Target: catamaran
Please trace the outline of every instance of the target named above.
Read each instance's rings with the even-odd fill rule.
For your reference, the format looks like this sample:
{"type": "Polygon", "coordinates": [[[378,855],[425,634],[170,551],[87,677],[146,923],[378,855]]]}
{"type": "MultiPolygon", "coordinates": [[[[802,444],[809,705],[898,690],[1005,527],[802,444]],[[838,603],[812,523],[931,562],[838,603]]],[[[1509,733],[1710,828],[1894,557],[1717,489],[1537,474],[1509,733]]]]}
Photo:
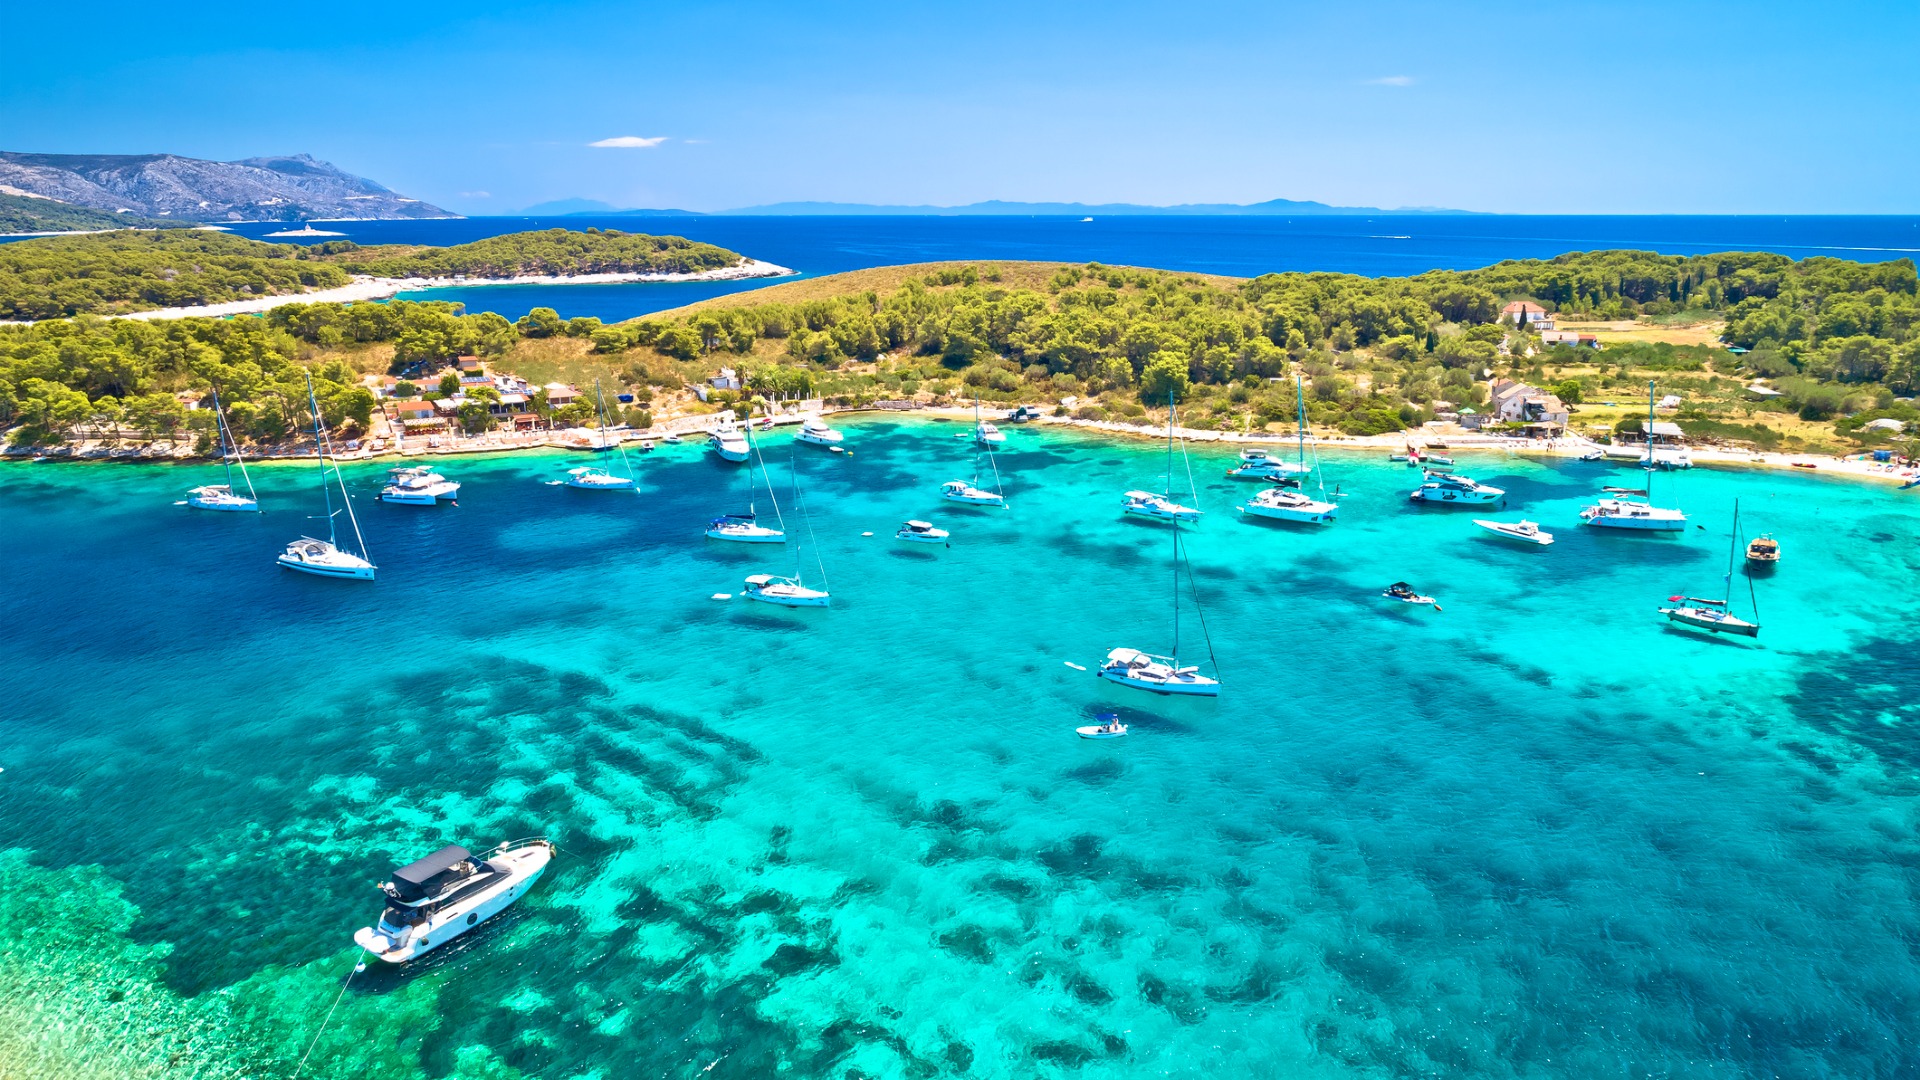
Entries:
{"type": "Polygon", "coordinates": [[[389,469],[390,483],[381,490],[378,501],[408,505],[434,505],[443,500],[456,504],[461,485],[435,472],[431,466],[415,466],[389,469]]]}
{"type": "Polygon", "coordinates": [[[355,932],[354,943],[382,960],[396,964],[411,960],[460,936],[519,900],[545,872],[557,850],[549,840],[536,838],[506,842],[477,856],[455,844],[393,871],[391,880],[378,886],[386,904],[378,922],[355,932]]]}
{"type": "MultiPolygon", "coordinates": [[[[1173,644],[1169,655],[1161,656],[1130,648],[1117,648],[1110,651],[1097,673],[1098,677],[1122,685],[1166,695],[1214,697],[1220,693],[1220,680],[1202,675],[1197,665],[1182,665],[1179,660],[1179,600],[1181,575],[1186,566],[1180,547],[1181,525],[1179,519],[1172,519],[1173,547],[1173,644]]],[[[1217,673],[1217,659],[1213,658],[1209,637],[1208,642],[1209,657],[1217,673]]],[[[1195,606],[1200,609],[1197,588],[1194,592],[1195,606]]],[[[1206,627],[1201,613],[1203,634],[1206,627]]],[[[1188,580],[1191,588],[1191,574],[1188,570],[1188,580]]]]}
{"type": "Polygon", "coordinates": [[[188,505],[193,508],[220,511],[243,512],[258,511],[257,497],[244,467],[244,462],[237,444],[226,421],[216,388],[212,392],[219,445],[226,472],[226,484],[196,487],[189,492],[188,505]],[[234,490],[233,475],[236,464],[247,492],[244,497],[234,490]]]}
{"type": "MultiPolygon", "coordinates": [[[[1731,608],[1731,579],[1739,548],[1739,507],[1735,500],[1727,566],[1723,581],[1723,597],[1716,599],[1678,595],[1667,598],[1674,606],[1659,609],[1671,622],[1716,633],[1724,633],[1756,638],[1760,627],[1757,621],[1748,621],[1733,615],[1731,608]]],[[[1749,576],[1750,606],[1757,620],[1757,599],[1749,576]]]]}
{"type": "MultiPolygon", "coordinates": [[[[1124,514],[1159,520],[1198,521],[1202,513],[1199,509],[1177,503],[1171,499],[1171,487],[1175,430],[1175,412],[1173,396],[1170,391],[1166,473],[1164,477],[1166,490],[1158,494],[1141,490],[1124,492],[1122,506],[1124,514]]],[[[1197,490],[1192,489],[1191,472],[1189,467],[1190,488],[1197,503],[1197,490]]]]}
{"type": "Polygon", "coordinates": [[[304,536],[289,544],[277,561],[282,567],[318,576],[373,581],[377,568],[365,557],[366,549],[337,460],[333,459],[322,423],[310,373],[308,373],[309,402],[314,424],[317,456],[322,467],[323,495],[326,503],[329,538],[325,540],[304,536]],[[335,522],[340,512],[348,516],[360,555],[339,548],[335,522]],[[334,511],[331,505],[331,492],[336,483],[343,498],[343,511],[334,511]],[[326,474],[330,467],[333,475],[331,483],[326,474]]]}
{"type": "Polygon", "coordinates": [[[747,472],[749,491],[748,508],[744,514],[729,513],[711,520],[704,535],[712,539],[748,543],[785,543],[784,523],[765,465],[763,453],[753,439],[749,424],[746,437],[751,451],[760,466],[762,477],[766,479],[769,497],[781,527],[777,530],[758,523],[754,498],[755,485],[751,463],[747,472]]]}
{"type": "Polygon", "coordinates": [[[710,446],[724,460],[743,463],[749,459],[750,449],[747,441],[735,423],[734,413],[723,410],[715,427],[709,432],[708,441],[710,446]]]}
{"type": "Polygon", "coordinates": [[[830,594],[826,586],[824,565],[819,556],[818,544],[812,533],[810,515],[806,509],[798,479],[796,454],[792,461],[793,471],[794,501],[807,528],[808,542],[814,546],[817,567],[822,587],[818,589],[807,587],[802,580],[802,544],[795,544],[795,573],[791,576],[756,574],[745,578],[743,595],[748,599],[788,607],[828,607],[830,602],[830,594]]]}
{"type": "Polygon", "coordinates": [[[566,486],[591,490],[638,490],[632,474],[631,464],[625,452],[623,443],[610,439],[607,429],[607,413],[600,384],[596,378],[595,384],[596,406],[600,427],[599,440],[603,447],[610,443],[619,454],[622,464],[622,474],[617,475],[603,468],[591,465],[569,469],[563,482],[566,486]]]}
{"type": "MultiPolygon", "coordinates": [[[[1325,497],[1324,474],[1318,467],[1316,444],[1314,467],[1306,465],[1306,438],[1307,430],[1304,414],[1303,381],[1296,375],[1296,395],[1298,460],[1288,478],[1301,477],[1310,472],[1319,475],[1320,499],[1314,499],[1300,492],[1288,490],[1286,477],[1282,479],[1282,484],[1262,491],[1236,509],[1248,516],[1295,522],[1322,524],[1333,523],[1339,507],[1325,497]]],[[[1264,455],[1264,451],[1242,451],[1242,461],[1248,461],[1248,453],[1264,455]]]]}
{"type": "MultiPolygon", "coordinates": [[[[1678,509],[1653,507],[1650,496],[1645,502],[1626,497],[1602,499],[1580,511],[1580,515],[1587,525],[1606,528],[1648,531],[1684,531],[1687,523],[1686,515],[1678,509]]],[[[1650,381],[1648,387],[1648,433],[1650,438],[1654,412],[1655,383],[1650,381]]],[[[1647,490],[1650,494],[1653,464],[1642,464],[1649,477],[1647,490]]]]}

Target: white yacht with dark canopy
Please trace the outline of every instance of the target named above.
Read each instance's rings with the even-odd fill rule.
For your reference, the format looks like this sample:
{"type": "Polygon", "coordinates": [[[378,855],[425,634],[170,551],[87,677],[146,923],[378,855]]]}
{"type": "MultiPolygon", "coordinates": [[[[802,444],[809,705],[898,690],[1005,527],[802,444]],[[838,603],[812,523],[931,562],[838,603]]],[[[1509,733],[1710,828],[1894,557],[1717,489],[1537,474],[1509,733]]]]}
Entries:
{"type": "Polygon", "coordinates": [[[188,505],[196,509],[235,512],[258,512],[257,496],[247,475],[239,448],[226,421],[216,387],[212,392],[218,441],[226,471],[226,484],[208,485],[192,489],[189,493],[188,505]],[[237,465],[247,493],[242,497],[234,488],[233,473],[237,465]]]}
{"type": "Polygon", "coordinates": [[[307,376],[310,407],[314,423],[317,455],[322,468],[323,496],[326,502],[329,538],[325,540],[304,536],[289,545],[277,561],[283,567],[316,576],[373,581],[377,568],[365,557],[366,549],[338,463],[332,456],[309,372],[307,376]],[[340,548],[335,524],[337,516],[343,512],[349,517],[359,555],[340,548]],[[343,497],[343,510],[337,511],[331,507],[331,493],[336,483],[343,497]],[[329,469],[333,472],[331,481],[326,477],[329,469]]]}
{"type": "Polygon", "coordinates": [[[391,880],[378,887],[387,903],[377,924],[356,931],[354,942],[378,958],[391,963],[405,963],[449,942],[521,899],[547,869],[557,849],[542,837],[504,843],[476,857],[462,846],[450,845],[428,856],[393,871],[391,880]]]}

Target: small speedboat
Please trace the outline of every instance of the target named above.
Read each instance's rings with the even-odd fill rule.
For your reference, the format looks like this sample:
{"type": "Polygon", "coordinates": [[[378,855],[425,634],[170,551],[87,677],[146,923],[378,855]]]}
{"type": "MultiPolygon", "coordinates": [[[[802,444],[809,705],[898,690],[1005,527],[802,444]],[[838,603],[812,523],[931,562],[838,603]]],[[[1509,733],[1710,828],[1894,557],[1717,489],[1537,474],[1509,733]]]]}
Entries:
{"type": "Polygon", "coordinates": [[[1097,673],[1097,677],[1123,685],[1166,695],[1217,697],[1221,689],[1218,680],[1202,676],[1196,666],[1181,666],[1175,658],[1158,656],[1127,648],[1116,648],[1110,652],[1097,673]]]}
{"type": "Polygon", "coordinates": [[[1112,739],[1126,736],[1128,729],[1128,725],[1121,723],[1117,715],[1112,713],[1102,713],[1097,718],[1100,722],[1094,725],[1076,727],[1076,734],[1083,739],[1112,739]]]}
{"type": "Polygon", "coordinates": [[[797,441],[834,448],[844,440],[844,434],[832,428],[817,416],[809,415],[803,421],[800,429],[796,436],[797,441]]]}
{"type": "Polygon", "coordinates": [[[1550,533],[1542,531],[1536,523],[1524,520],[1514,523],[1485,519],[1472,519],[1474,524],[1492,533],[1509,539],[1541,546],[1551,545],[1555,540],[1550,533]]]}
{"type": "Polygon", "coordinates": [[[1407,582],[1396,582],[1381,593],[1382,597],[1409,604],[1431,606],[1437,611],[1442,610],[1435,598],[1417,593],[1407,582]]]}
{"type": "Polygon", "coordinates": [[[197,487],[189,491],[188,505],[197,509],[236,512],[249,512],[258,511],[257,499],[236,495],[227,484],[197,487]]]}
{"type": "Polygon", "coordinates": [[[578,467],[568,471],[567,477],[563,482],[566,486],[583,489],[610,490],[631,489],[634,485],[632,478],[616,476],[599,467],[578,467]]]}
{"type": "Polygon", "coordinates": [[[1439,454],[1429,453],[1421,457],[1422,462],[1440,466],[1451,467],[1456,464],[1455,460],[1449,456],[1439,454]]]}
{"type": "Polygon", "coordinates": [[[1123,510],[1126,514],[1161,520],[1198,521],[1202,514],[1200,510],[1178,504],[1163,496],[1138,490],[1126,492],[1123,498],[1123,510]]]}
{"type": "Polygon", "coordinates": [[[1001,494],[981,489],[964,481],[954,480],[942,484],[941,497],[946,500],[974,505],[1006,507],[1006,501],[1001,494]]]}
{"type": "Polygon", "coordinates": [[[377,923],[354,933],[355,944],[390,964],[407,962],[447,943],[512,905],[541,877],[557,850],[551,842],[537,838],[507,842],[477,856],[455,844],[393,871],[391,880],[378,886],[387,904],[377,923]]]}
{"type": "Polygon", "coordinates": [[[902,524],[896,532],[896,539],[918,543],[937,543],[944,544],[948,542],[950,534],[947,530],[937,528],[929,522],[918,520],[908,520],[902,524]]]}
{"type": "Polygon", "coordinates": [[[758,524],[754,513],[741,514],[728,514],[711,520],[705,534],[708,538],[745,543],[785,543],[785,535],[783,531],[758,524]]]}
{"type": "Polygon", "coordinates": [[[340,549],[332,542],[308,537],[303,537],[287,545],[285,552],[275,560],[283,567],[317,576],[346,579],[375,580],[376,566],[365,559],[340,549]]]}
{"type": "Polygon", "coordinates": [[[829,592],[805,588],[796,577],[783,577],[763,574],[746,577],[744,596],[748,599],[789,607],[829,607],[829,592]]]}
{"type": "Polygon", "coordinates": [[[1745,558],[1749,565],[1755,568],[1771,569],[1779,563],[1781,555],[1780,544],[1769,534],[1764,534],[1750,542],[1746,549],[1745,558]]]}
{"type": "Polygon", "coordinates": [[[382,489],[378,497],[379,501],[411,505],[434,505],[443,500],[456,503],[461,484],[448,480],[428,466],[389,469],[391,482],[382,489]]]}

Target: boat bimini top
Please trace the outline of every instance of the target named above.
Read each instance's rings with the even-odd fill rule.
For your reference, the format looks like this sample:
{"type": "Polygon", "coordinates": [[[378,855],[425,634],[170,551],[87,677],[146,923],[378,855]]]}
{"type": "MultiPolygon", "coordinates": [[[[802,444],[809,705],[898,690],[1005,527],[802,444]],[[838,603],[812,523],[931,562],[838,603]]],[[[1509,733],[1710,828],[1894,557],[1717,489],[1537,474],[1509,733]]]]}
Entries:
{"type": "Polygon", "coordinates": [[[406,905],[416,905],[431,900],[451,886],[466,879],[475,869],[471,853],[460,845],[449,845],[432,854],[393,871],[389,897],[406,905]]]}

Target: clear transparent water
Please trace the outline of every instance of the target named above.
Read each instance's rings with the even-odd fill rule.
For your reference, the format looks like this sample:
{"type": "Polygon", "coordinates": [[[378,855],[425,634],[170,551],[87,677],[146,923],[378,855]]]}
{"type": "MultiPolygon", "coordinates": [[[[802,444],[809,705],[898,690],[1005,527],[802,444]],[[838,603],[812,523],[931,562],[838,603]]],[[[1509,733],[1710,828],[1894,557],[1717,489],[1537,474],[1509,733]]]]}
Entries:
{"type": "MultiPolygon", "coordinates": [[[[356,976],[302,1075],[341,1076],[1896,1076],[1917,1070],[1920,693],[1911,627],[1919,520],[1911,494],[1809,476],[1696,471],[1654,480],[1707,527],[1676,539],[1594,534],[1574,514],[1602,483],[1638,483],[1638,471],[1462,453],[1459,463],[1561,538],[1544,551],[1477,535],[1468,512],[1408,505],[1414,472],[1369,454],[1328,461],[1348,498],[1331,529],[1237,521],[1224,451],[1193,449],[1205,521],[1186,538],[1227,692],[1216,702],[1162,701],[1074,672],[1119,644],[1162,650],[1170,632],[1166,527],[1121,518],[1118,493],[1158,482],[1162,447],[1017,428],[1000,462],[1013,510],[972,512],[937,500],[939,482],[973,475],[958,424],[849,423],[853,457],[795,448],[835,607],[807,615],[708,597],[755,571],[792,572],[793,551],[703,541],[701,526],[742,499],[738,472],[687,444],[641,458],[641,496],[544,486],[574,460],[560,455],[446,460],[465,488],[458,508],[359,506],[381,580],[370,586],[301,578],[271,562],[318,508],[312,466],[261,467],[263,516],[202,514],[171,505],[205,469],[12,464],[0,469],[0,552],[11,573],[0,794],[0,1072],[22,1076],[286,1076],[338,993],[386,870],[437,846],[548,833],[564,852],[527,902],[415,967],[356,976]],[[1758,585],[1763,638],[1748,645],[1668,629],[1654,611],[1668,594],[1717,589],[1733,497],[1748,529],[1781,539],[1785,563],[1758,585]],[[911,516],[954,530],[950,550],[899,544],[890,532],[911,516]],[[1070,729],[1111,708],[1135,725],[1128,739],[1086,743],[1070,729]],[[1378,588],[1401,577],[1440,597],[1444,613],[1383,602],[1378,588]]],[[[777,483],[790,452],[782,434],[768,441],[777,483]]],[[[1205,651],[1188,607],[1182,655],[1205,651]]],[[[383,474],[371,465],[347,475],[366,494],[383,474]]]]}

